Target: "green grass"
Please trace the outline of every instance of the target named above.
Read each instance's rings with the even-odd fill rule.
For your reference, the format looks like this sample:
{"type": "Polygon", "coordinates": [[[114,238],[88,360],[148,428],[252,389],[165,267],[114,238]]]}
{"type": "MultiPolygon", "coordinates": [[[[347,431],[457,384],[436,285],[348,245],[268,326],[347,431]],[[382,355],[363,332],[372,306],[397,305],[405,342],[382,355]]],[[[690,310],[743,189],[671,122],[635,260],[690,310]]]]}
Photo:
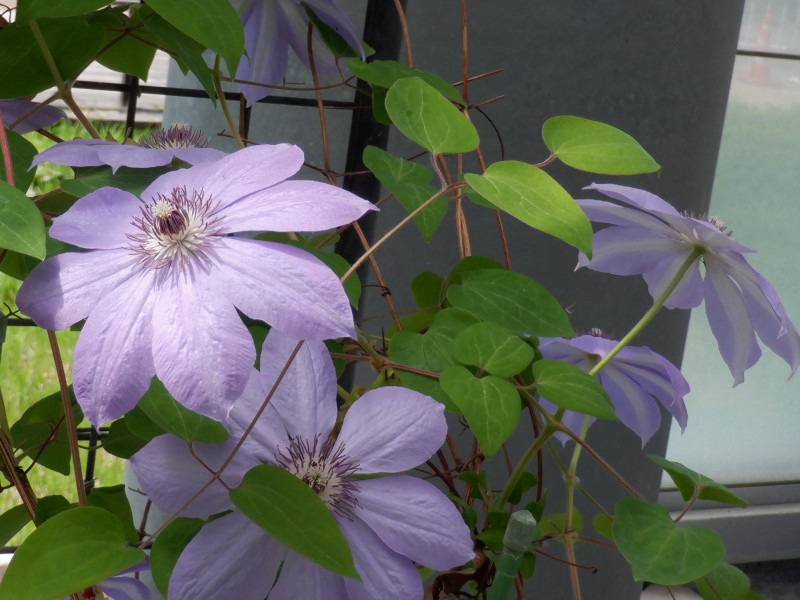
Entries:
{"type": "MultiPolygon", "coordinates": [[[[46,332],[36,327],[8,327],[0,358],[0,386],[9,424],[13,424],[32,403],[59,390],[55,366],[46,332]]],[[[74,475],[66,476],[35,464],[27,475],[38,497],[60,494],[74,502],[77,498],[74,475]]],[[[61,178],[73,176],[72,169],[47,163],[39,166],[30,192],[38,195],[59,187],[61,178]]],[[[95,477],[102,487],[122,483],[122,460],[101,451],[96,454],[95,477]]],[[[16,310],[15,298],[20,282],[0,272],[0,305],[4,313],[16,310]]],[[[56,333],[67,378],[71,382],[73,348],[78,336],[77,332],[64,331],[56,333]]],[[[81,128],[63,120],[48,130],[62,139],[87,137],[81,128]]],[[[93,123],[103,137],[110,136],[120,141],[124,134],[124,126],[119,123],[93,123]]],[[[9,489],[0,494],[0,514],[21,502],[15,490],[9,489]]],[[[53,145],[53,141],[37,133],[25,135],[40,151],[53,145]]],[[[30,524],[8,544],[17,546],[34,528],[30,524]]],[[[142,127],[134,132],[133,139],[138,139],[147,129],[142,127]]],[[[83,468],[85,468],[87,452],[81,452],[83,468]]],[[[31,462],[25,459],[20,466],[27,468],[31,462]]],[[[8,481],[0,477],[4,487],[8,485],[8,481]]]]}

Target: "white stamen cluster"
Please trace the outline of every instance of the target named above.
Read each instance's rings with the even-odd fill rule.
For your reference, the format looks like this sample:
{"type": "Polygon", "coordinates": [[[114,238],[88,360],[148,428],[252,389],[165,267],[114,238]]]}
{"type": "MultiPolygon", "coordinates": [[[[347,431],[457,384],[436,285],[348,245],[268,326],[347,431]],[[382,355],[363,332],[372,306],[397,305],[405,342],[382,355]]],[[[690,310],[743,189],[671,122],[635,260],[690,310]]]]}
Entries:
{"type": "Polygon", "coordinates": [[[312,443],[299,437],[293,439],[286,450],[287,454],[278,453],[278,465],[296,476],[309,486],[332,511],[346,518],[352,519],[357,503],[358,482],[347,478],[358,470],[358,466],[345,454],[343,445],[338,445],[331,438],[320,446],[316,437],[312,443]]]}
{"type": "Polygon", "coordinates": [[[207,148],[210,144],[210,140],[200,131],[196,130],[185,124],[176,124],[165,130],[160,130],[152,131],[147,137],[143,137],[139,140],[138,145],[145,148],[160,149],[201,148],[207,148]]]}
{"type": "Polygon", "coordinates": [[[210,237],[219,234],[219,218],[213,215],[211,198],[204,199],[202,192],[194,191],[189,195],[185,187],[174,189],[169,197],[159,195],[155,203],[142,208],[142,217],[135,218],[133,222],[142,232],[128,236],[133,243],[131,248],[141,256],[140,262],[152,268],[162,268],[177,262],[180,267],[193,257],[206,257],[206,250],[211,242],[210,237]]]}

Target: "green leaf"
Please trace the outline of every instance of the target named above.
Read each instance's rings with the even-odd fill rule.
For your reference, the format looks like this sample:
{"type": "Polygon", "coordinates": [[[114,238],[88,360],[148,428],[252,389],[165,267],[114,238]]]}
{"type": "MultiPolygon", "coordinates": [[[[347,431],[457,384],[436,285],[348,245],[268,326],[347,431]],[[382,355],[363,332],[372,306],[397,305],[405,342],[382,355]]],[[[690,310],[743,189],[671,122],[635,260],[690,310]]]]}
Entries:
{"type": "Polygon", "coordinates": [[[587,256],[591,256],[592,229],[590,221],[563,187],[544,171],[532,165],[515,161],[504,161],[492,164],[483,175],[466,174],[465,179],[474,190],[497,207],[532,227],[554,236],[583,251],[587,256]]]}
{"type": "Polygon", "coordinates": [[[734,566],[721,561],[717,566],[703,577],[694,581],[704,600],[744,600],[749,592],[751,583],[749,577],[742,571],[734,566]]]}
{"type": "Polygon", "coordinates": [[[592,524],[596,532],[613,542],[613,520],[604,514],[599,512],[592,520],[592,524]]]}
{"type": "Polygon", "coordinates": [[[157,537],[152,547],[150,557],[151,571],[154,583],[165,599],[167,597],[168,583],[175,565],[184,549],[200,530],[204,523],[204,519],[179,517],[169,524],[157,537]]]}
{"type": "Polygon", "coordinates": [[[648,153],[629,135],[607,124],[575,116],[558,116],[547,120],[542,128],[543,139],[550,151],[566,164],[580,170],[609,175],[631,175],[659,171],[660,167],[648,153]]]}
{"type": "Polygon", "coordinates": [[[397,80],[388,91],[386,97],[386,109],[396,127],[411,140],[433,153],[455,153],[470,152],[478,146],[479,138],[477,131],[470,121],[448,100],[433,87],[418,77],[397,80]]]}
{"type": "Polygon", "coordinates": [[[25,506],[20,504],[4,512],[0,517],[0,546],[4,546],[26,525],[32,520],[25,506]]]}
{"type": "Polygon", "coordinates": [[[16,22],[23,23],[33,19],[42,18],[54,18],[75,16],[90,12],[111,3],[112,0],[22,0],[18,6],[16,18],[16,22]]]}
{"type": "Polygon", "coordinates": [[[223,443],[228,437],[228,432],[222,424],[208,417],[197,413],[187,408],[176,401],[157,378],[153,377],[150,387],[140,400],[138,406],[149,418],[161,428],[175,435],[188,442],[195,441],[214,443],[223,443]]]}
{"type": "MultiPolygon", "coordinates": [[[[553,513],[541,517],[538,521],[539,528],[542,534],[557,536],[566,533],[566,513],[553,513]]],[[[580,532],[583,527],[583,522],[581,513],[574,509],[571,516],[569,532],[580,532]]]]}
{"type": "MultiPolygon", "coordinates": [[[[35,170],[29,170],[33,158],[37,153],[35,146],[22,136],[11,130],[6,130],[10,149],[10,155],[12,163],[15,187],[22,191],[26,191],[34,179],[35,170]]],[[[0,180],[4,181],[8,180],[5,170],[5,161],[0,160],[0,180]]],[[[5,123],[6,127],[11,123],[5,123]]]]}
{"type": "MultiPolygon", "coordinates": [[[[129,33],[121,37],[121,33],[127,31],[128,27],[139,26],[142,22],[135,18],[128,21],[127,17],[115,10],[106,10],[90,15],[90,22],[96,22],[104,27],[106,37],[104,43],[106,50],[97,58],[97,62],[110,69],[135,76],[146,81],[156,52],[156,41],[154,37],[145,31],[137,31],[135,37],[129,33]]],[[[138,15],[139,11],[133,14],[138,15]]]]}
{"type": "MultiPolygon", "coordinates": [[[[71,454],[68,443],[68,434],[64,420],[63,404],[60,392],[56,392],[32,404],[12,426],[10,431],[14,447],[32,457],[36,456],[39,465],[65,475],[71,472],[71,454]]],[[[80,408],[75,401],[72,385],[68,388],[72,406],[74,422],[79,423],[83,418],[80,408]]]]}
{"type": "MultiPolygon", "coordinates": [[[[28,24],[15,22],[0,29],[0,98],[12,98],[30,96],[51,87],[55,86],[56,82],[38,45],[31,28],[28,24]]],[[[98,24],[89,24],[85,16],[77,16],[57,19],[44,19],[37,22],[62,79],[72,79],[84,68],[103,44],[105,37],[104,29],[98,24]]]]}
{"type": "Polygon", "coordinates": [[[0,600],[51,600],[82,589],[132,566],[143,559],[146,555],[143,551],[127,547],[121,524],[111,513],[97,507],[81,507],[67,510],[51,518],[36,529],[16,551],[0,583],[0,600]]]}
{"type": "Polygon", "coordinates": [[[345,39],[332,27],[319,18],[308,4],[303,1],[302,5],[318,33],[323,42],[336,58],[348,58],[361,56],[360,50],[356,49],[349,45],[345,39]]]}
{"type": "Polygon", "coordinates": [[[124,484],[111,486],[94,488],[86,497],[87,505],[105,509],[116,517],[122,525],[126,540],[131,543],[135,543],[139,541],[136,527],[133,521],[133,517],[129,501],[126,494],[124,484]]]}
{"type": "Polygon", "coordinates": [[[512,335],[505,329],[493,323],[478,323],[467,328],[456,337],[454,344],[454,357],[462,364],[475,366],[483,369],[493,375],[503,378],[510,377],[519,373],[530,364],[534,357],[534,352],[532,348],[518,337],[512,335]]]}
{"type": "Polygon", "coordinates": [[[0,248],[17,251],[41,259],[46,255],[44,223],[38,209],[28,197],[18,189],[0,180],[0,248]]]}
{"type": "Polygon", "coordinates": [[[617,503],[614,517],[613,536],[618,548],[628,562],[633,566],[633,578],[663,585],[678,585],[695,580],[710,572],[724,557],[725,549],[718,535],[709,529],[678,526],[672,521],[666,508],[658,504],[635,498],[624,498],[617,503]]]}
{"type": "Polygon", "coordinates": [[[245,475],[240,486],[230,490],[230,496],[234,504],[249,518],[278,540],[311,561],[334,573],[361,581],[354,566],[349,546],[327,505],[302,481],[284,469],[270,465],[259,465],[248,471],[245,475]]]}
{"type": "Polygon", "coordinates": [[[35,522],[37,526],[41,526],[45,522],[59,514],[74,507],[63,495],[50,495],[38,499],[35,511],[35,522]]]}
{"type": "Polygon", "coordinates": [[[192,72],[201,84],[209,97],[216,104],[216,92],[210,70],[203,57],[203,46],[179,30],[156,14],[149,16],[142,18],[148,30],[162,40],[162,44],[176,55],[186,66],[182,69],[185,75],[187,68],[192,72]]]}
{"type": "Polygon", "coordinates": [[[147,444],[149,440],[142,437],[133,432],[129,427],[127,417],[123,417],[113,422],[109,427],[108,435],[104,441],[103,447],[108,453],[121,458],[128,459],[132,456],[147,444]]]}
{"type": "MultiPolygon", "coordinates": [[[[433,176],[433,172],[423,165],[404,160],[374,146],[366,146],[363,155],[363,162],[390,193],[394,195],[410,214],[439,191],[429,183],[433,176]]],[[[429,242],[445,215],[448,204],[446,197],[440,196],[413,218],[425,240],[429,242]]]]}
{"type": "Polygon", "coordinates": [[[396,61],[376,60],[365,62],[358,60],[350,60],[347,67],[354,75],[376,87],[387,90],[393,86],[396,81],[407,78],[418,77],[434,88],[446,98],[457,103],[463,103],[463,99],[457,90],[448,82],[434,73],[420,69],[410,67],[396,61]]]}
{"type": "Polygon", "coordinates": [[[439,307],[443,299],[443,278],[429,271],[424,271],[413,278],[411,283],[411,287],[414,300],[419,308],[426,308],[439,307]]]}
{"type": "Polygon", "coordinates": [[[235,73],[244,50],[244,34],[241,22],[236,11],[229,0],[148,0],[147,4],[158,14],[182,32],[216,53],[224,59],[231,74],[235,73]]]}
{"type": "Polygon", "coordinates": [[[447,298],[453,305],[469,312],[485,321],[496,323],[515,333],[551,337],[570,337],[574,335],[567,314],[545,288],[531,278],[516,272],[494,269],[466,272],[461,275],[461,285],[450,285],[447,289],[447,298]]]}
{"type": "Polygon", "coordinates": [[[508,502],[513,505],[518,505],[520,502],[524,493],[536,485],[538,481],[537,477],[532,473],[526,471],[522,473],[519,479],[511,491],[508,498],[508,502]]]}
{"type": "Polygon", "coordinates": [[[648,454],[649,458],[664,469],[670,476],[680,492],[683,500],[688,501],[698,492],[698,499],[709,500],[740,506],[746,506],[747,502],[725,486],[716,482],[710,478],[696,472],[680,463],[668,460],[659,456],[648,454]]]}
{"type": "Polygon", "coordinates": [[[441,373],[440,384],[444,390],[461,410],[487,458],[492,457],[516,428],[521,408],[520,396],[513,385],[506,380],[491,375],[478,379],[462,366],[453,366],[441,373]]]}
{"type": "Polygon", "coordinates": [[[107,166],[99,166],[76,170],[76,178],[71,180],[67,179],[62,181],[62,189],[66,192],[77,197],[82,197],[103,187],[109,186],[124,190],[138,196],[159,176],[173,170],[167,167],[141,168],[143,169],[120,167],[115,173],[111,173],[111,168],[107,166]]]}
{"type": "Polygon", "coordinates": [[[534,362],[533,367],[533,373],[536,383],[536,390],[539,395],[558,407],[607,420],[616,420],[614,407],[604,389],[596,379],[578,367],[559,360],[545,359],[534,362]]]}
{"type": "Polygon", "coordinates": [[[447,285],[454,284],[456,285],[461,284],[463,274],[468,272],[482,270],[506,270],[501,264],[489,258],[479,255],[472,255],[464,258],[458,262],[447,277],[446,282],[447,285]]]}

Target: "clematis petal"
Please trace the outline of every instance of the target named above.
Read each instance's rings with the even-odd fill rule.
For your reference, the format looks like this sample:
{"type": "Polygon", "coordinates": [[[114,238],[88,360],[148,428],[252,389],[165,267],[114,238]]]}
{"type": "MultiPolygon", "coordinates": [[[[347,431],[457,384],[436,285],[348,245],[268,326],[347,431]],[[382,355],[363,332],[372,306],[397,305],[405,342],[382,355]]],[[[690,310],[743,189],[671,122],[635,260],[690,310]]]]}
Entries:
{"type": "Polygon", "coordinates": [[[97,154],[101,164],[105,164],[111,167],[114,174],[120,167],[139,168],[149,168],[168,165],[172,162],[173,153],[165,149],[146,148],[135,145],[114,143],[97,150],[97,154]]]}
{"type": "Polygon", "coordinates": [[[22,98],[15,99],[0,99],[0,111],[2,115],[4,126],[11,129],[21,135],[46,127],[66,117],[65,111],[49,105],[41,105],[35,102],[22,98]],[[41,108],[17,124],[17,121],[37,106],[41,108]]]}
{"type": "Polygon", "coordinates": [[[355,515],[369,526],[388,547],[420,564],[444,571],[473,559],[474,552],[469,530],[458,511],[450,500],[430,483],[411,476],[388,476],[359,481],[358,503],[355,515]]]}
{"type": "MultiPolygon", "coordinates": [[[[336,392],[336,376],[334,367],[326,346],[319,340],[306,340],[300,348],[285,374],[270,403],[278,412],[289,436],[293,438],[298,436],[311,441],[317,436],[324,438],[332,431],[337,415],[336,392]]],[[[265,393],[272,389],[298,342],[273,329],[266,338],[261,355],[261,383],[265,393]]]]}
{"type": "Polygon", "coordinates": [[[233,512],[207,523],[188,544],[178,559],[171,576],[168,589],[168,598],[193,599],[219,597],[240,600],[264,600],[278,573],[287,549],[241,513],[233,512]]]}
{"type": "Polygon", "coordinates": [[[74,352],[73,380],[74,392],[86,418],[96,427],[108,421],[119,417],[133,408],[149,386],[155,370],[151,350],[153,334],[151,320],[154,306],[150,279],[137,276],[123,283],[111,291],[98,302],[90,314],[76,344],[74,352]]]}
{"type": "Polygon", "coordinates": [[[104,164],[99,155],[100,151],[119,144],[115,142],[103,140],[79,138],[58,143],[37,154],[32,161],[32,167],[44,162],[74,167],[83,167],[98,166],[104,164]]]}
{"type": "MultiPolygon", "coordinates": [[[[247,5],[241,15],[244,30],[246,55],[242,57],[236,73],[236,78],[240,80],[256,82],[273,86],[280,85],[288,66],[288,41],[285,33],[289,26],[283,11],[276,2],[251,1],[247,5]]],[[[271,88],[239,83],[239,87],[249,106],[273,92],[271,88]]],[[[241,0],[234,0],[234,6],[238,8],[241,4],[241,0]]]]}
{"type": "Polygon", "coordinates": [[[213,162],[224,158],[228,153],[222,151],[214,148],[186,147],[188,148],[177,148],[171,151],[174,157],[189,164],[194,165],[207,162],[213,162]]]}
{"type": "Polygon", "coordinates": [[[352,312],[348,299],[336,275],[323,263],[303,250],[282,244],[231,237],[218,239],[215,248],[218,267],[211,275],[217,290],[250,317],[264,321],[294,339],[324,339],[355,335],[352,312]]]}
{"type": "Polygon", "coordinates": [[[288,600],[311,599],[340,600],[349,600],[344,584],[343,577],[334,574],[304,558],[291,550],[287,550],[286,557],[275,585],[270,591],[268,600],[288,600]]]}
{"type": "Polygon", "coordinates": [[[203,518],[233,508],[228,490],[239,485],[244,474],[251,468],[259,464],[257,459],[245,451],[239,450],[221,475],[222,483],[215,481],[193,499],[195,495],[206,486],[212,478],[208,468],[216,470],[220,468],[235,446],[236,440],[230,439],[222,444],[195,442],[191,445],[174,435],[167,434],[156,437],[131,457],[130,461],[140,487],[158,508],[168,513],[178,513],[182,516],[203,518]]]}
{"type": "Polygon", "coordinates": [[[347,14],[343,11],[330,0],[305,0],[305,2],[320,20],[333,29],[354,49],[361,52],[363,60],[364,54],[362,47],[362,43],[355,27],[347,14]]]}
{"type": "Polygon", "coordinates": [[[377,598],[418,599],[423,597],[422,580],[417,570],[409,559],[400,555],[388,548],[368,526],[358,519],[340,519],[339,524],[350,545],[356,569],[363,581],[362,583],[345,577],[344,582],[349,600],[373,600],[377,598]]]}
{"type": "MultiPolygon", "coordinates": [[[[274,397],[261,414],[259,418],[243,442],[242,448],[257,458],[260,462],[275,463],[275,452],[289,444],[289,436],[281,418],[273,403],[274,397]]],[[[243,436],[265,401],[267,394],[261,382],[261,374],[253,368],[242,395],[238,398],[228,414],[227,425],[232,438],[238,440],[243,436]]]]}
{"type": "Polygon", "coordinates": [[[65,253],[54,256],[37,265],[20,287],[16,299],[17,305],[23,313],[31,317],[42,329],[61,330],[87,317],[102,297],[134,276],[131,267],[137,261],[127,250],[114,250],[105,252],[65,253]]]}
{"type": "Polygon", "coordinates": [[[77,200],[73,206],[61,216],[55,218],[49,232],[51,237],[79,247],[93,249],[109,249],[125,247],[129,242],[128,236],[139,231],[133,223],[134,217],[140,217],[143,204],[136,196],[125,191],[110,187],[103,187],[77,200]]]}
{"type": "Polygon", "coordinates": [[[658,429],[661,421],[661,414],[655,401],[636,381],[626,375],[616,365],[608,364],[599,374],[599,381],[608,394],[614,406],[618,419],[641,438],[643,446],[658,429]]]}
{"type": "MultiPolygon", "coordinates": [[[[288,25],[285,32],[288,44],[292,47],[294,52],[307,69],[312,67],[308,49],[308,32],[310,19],[301,4],[288,0],[283,6],[285,18],[288,25]]],[[[314,67],[318,74],[331,75],[338,72],[336,57],[322,40],[316,28],[312,29],[312,48],[314,67]]]]}
{"type": "Polygon", "coordinates": [[[313,181],[285,181],[247,196],[220,211],[225,216],[224,227],[226,232],[253,231],[271,231],[280,232],[303,231],[321,231],[341,226],[353,222],[371,210],[377,210],[374,205],[345,190],[332,185],[313,181]]]}
{"type": "Polygon", "coordinates": [[[584,188],[599,191],[605,195],[620,201],[637,207],[642,210],[650,212],[663,213],[669,215],[679,215],[680,213],[670,204],[659,197],[647,191],[631,187],[612,184],[600,184],[594,183],[584,188]]]}
{"type": "Polygon", "coordinates": [[[149,589],[146,584],[134,577],[111,577],[101,582],[102,592],[112,600],[150,600],[151,597],[149,589]]]}
{"type": "Polygon", "coordinates": [[[717,341],[720,352],[734,378],[734,386],[744,381],[744,371],[756,363],[761,354],[742,294],[718,261],[707,260],[704,286],[705,308],[711,329],[717,341]]]}
{"type": "Polygon", "coordinates": [[[158,310],[154,310],[152,352],[157,375],[177,401],[195,411],[221,421],[225,419],[232,405],[244,390],[255,359],[255,349],[251,336],[232,305],[211,288],[206,275],[199,268],[174,274],[155,290],[158,310]]]}
{"type": "Polygon", "coordinates": [[[607,201],[588,199],[580,199],[575,201],[591,221],[632,228],[641,228],[652,233],[677,238],[676,232],[671,231],[668,225],[661,219],[649,213],[634,209],[621,206],[607,201]]]}
{"type": "MultiPolygon", "coordinates": [[[[668,308],[693,308],[700,305],[703,299],[703,282],[700,270],[700,260],[696,259],[686,272],[681,280],[663,304],[668,308]]],[[[688,248],[684,251],[677,252],[670,258],[659,262],[643,273],[643,277],[648,286],[649,294],[655,299],[661,297],[669,284],[673,281],[681,267],[690,254],[692,248],[688,248]]]]}
{"type": "Polygon", "coordinates": [[[443,444],[447,431],[443,405],[429,397],[407,388],[388,386],[368,391],[356,401],[346,413],[338,439],[345,447],[346,452],[360,467],[360,471],[366,473],[397,472],[412,468],[426,461],[443,444]]]}
{"type": "Polygon", "coordinates": [[[643,273],[652,268],[653,263],[669,259],[677,252],[684,252],[685,244],[645,229],[613,226],[594,233],[592,259],[588,259],[583,253],[579,253],[579,260],[576,268],[587,267],[596,271],[620,275],[631,275],[643,273]]]}

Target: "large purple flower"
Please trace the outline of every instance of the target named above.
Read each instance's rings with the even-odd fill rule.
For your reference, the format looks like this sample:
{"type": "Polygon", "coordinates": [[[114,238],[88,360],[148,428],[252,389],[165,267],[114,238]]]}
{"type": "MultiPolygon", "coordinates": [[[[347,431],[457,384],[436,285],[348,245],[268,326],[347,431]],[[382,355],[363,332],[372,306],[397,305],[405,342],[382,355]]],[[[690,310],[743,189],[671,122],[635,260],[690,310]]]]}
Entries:
{"type": "MultiPolygon", "coordinates": [[[[245,54],[242,58],[236,73],[236,79],[275,86],[282,84],[288,65],[288,50],[290,46],[304,64],[310,68],[307,38],[310,19],[307,12],[308,7],[318,19],[333,29],[354,49],[361,51],[361,42],[352,23],[346,14],[330,0],[249,0],[241,15],[245,36],[245,54]]],[[[320,73],[327,74],[338,72],[340,68],[334,55],[323,42],[315,28],[312,40],[312,50],[315,69],[320,73]]],[[[249,105],[267,96],[272,90],[268,87],[240,84],[240,88],[249,105]]],[[[241,7],[243,0],[230,0],[237,10],[241,7]]]]}
{"type": "MultiPolygon", "coordinates": [[[[644,445],[657,430],[661,421],[661,415],[656,400],[674,417],[683,431],[687,422],[687,413],[683,398],[691,389],[678,369],[665,358],[646,347],[633,347],[627,346],[616,355],[595,375],[612,401],[618,419],[638,435],[644,445]]],[[[588,371],[618,343],[604,337],[597,332],[591,334],[569,339],[559,338],[541,338],[539,348],[544,358],[561,360],[588,371]]],[[[580,432],[585,415],[567,411],[561,421],[575,432],[580,432]]],[[[542,399],[542,404],[555,410],[554,406],[542,399]]],[[[565,434],[557,434],[562,441],[569,439],[565,434]]]]}
{"type": "Polygon", "coordinates": [[[354,335],[352,312],[339,280],[327,266],[305,251],[290,246],[229,235],[245,231],[319,231],[349,223],[373,208],[370,203],[332,185],[309,181],[284,181],[302,166],[303,151],[290,145],[248,147],[218,161],[167,173],[152,183],[142,194],[143,203],[131,193],[105,187],[78,200],[65,214],[55,219],[49,233],[53,238],[93,251],[61,254],[46,260],[33,271],[18,292],[17,305],[41,327],[57,331],[88,317],[75,349],[73,376],[75,394],[87,418],[97,426],[132,409],[156,374],[177,401],[198,412],[221,420],[244,387],[256,356],[253,341],[235,308],[297,338],[321,339],[354,335]]]}
{"type": "MultiPolygon", "coordinates": [[[[243,600],[261,600],[269,593],[270,600],[321,598],[328,600],[422,600],[422,581],[412,561],[441,570],[468,562],[474,555],[469,532],[454,505],[434,486],[416,477],[395,474],[372,478],[355,478],[351,476],[404,472],[429,458],[444,441],[447,429],[442,405],[425,395],[400,387],[385,387],[367,392],[349,408],[336,439],[330,437],[337,416],[335,371],[323,343],[306,340],[264,412],[222,477],[224,484],[214,483],[182,512],[183,516],[204,517],[227,510],[234,511],[205,525],[185,549],[176,564],[169,585],[169,598],[206,598],[220,595],[243,600]],[[283,546],[234,507],[227,489],[238,486],[246,470],[263,463],[278,465],[306,482],[330,508],[350,546],[362,583],[330,573],[283,546]]],[[[229,415],[231,438],[223,445],[193,443],[192,448],[172,435],[158,436],[130,460],[141,487],[157,507],[173,514],[210,480],[206,466],[218,469],[254,417],[297,343],[273,331],[269,334],[262,351],[262,373],[254,371],[247,388],[229,415]]]]}
{"type": "Polygon", "coordinates": [[[66,114],[61,109],[48,105],[43,105],[24,98],[17,99],[0,99],[0,109],[4,125],[19,134],[25,134],[54,124],[62,118],[66,118],[66,114]],[[30,116],[24,117],[30,112],[30,116]],[[36,112],[32,112],[36,108],[36,112]]]}
{"type": "Polygon", "coordinates": [[[110,165],[113,173],[120,167],[147,168],[168,165],[175,159],[194,165],[204,162],[210,162],[223,158],[226,154],[219,150],[208,147],[210,142],[206,136],[186,125],[176,124],[166,130],[156,130],[141,138],[137,144],[123,144],[111,141],[92,139],[75,139],[59,143],[45,150],[34,157],[31,167],[43,162],[47,162],[74,167],[84,167],[110,165]]]}
{"type": "Polygon", "coordinates": [[[594,234],[592,260],[580,255],[578,264],[599,271],[622,275],[642,274],[654,299],[659,297],[676,275],[680,267],[695,249],[703,251],[664,304],[668,308],[694,308],[705,300],[706,313],[720,351],[734,378],[734,386],[744,381],[744,371],[756,363],[761,354],[756,336],[790,365],[793,374],[800,363],[800,336],[785,311],[774,288],[748,264],[742,253],[755,251],[738,244],[717,220],[695,218],[683,215],[662,199],[646,191],[616,185],[596,184],[589,187],[634,208],[597,200],[579,200],[578,203],[591,220],[613,225],[594,234]],[[705,265],[705,276],[701,274],[700,262],[705,265]]]}

